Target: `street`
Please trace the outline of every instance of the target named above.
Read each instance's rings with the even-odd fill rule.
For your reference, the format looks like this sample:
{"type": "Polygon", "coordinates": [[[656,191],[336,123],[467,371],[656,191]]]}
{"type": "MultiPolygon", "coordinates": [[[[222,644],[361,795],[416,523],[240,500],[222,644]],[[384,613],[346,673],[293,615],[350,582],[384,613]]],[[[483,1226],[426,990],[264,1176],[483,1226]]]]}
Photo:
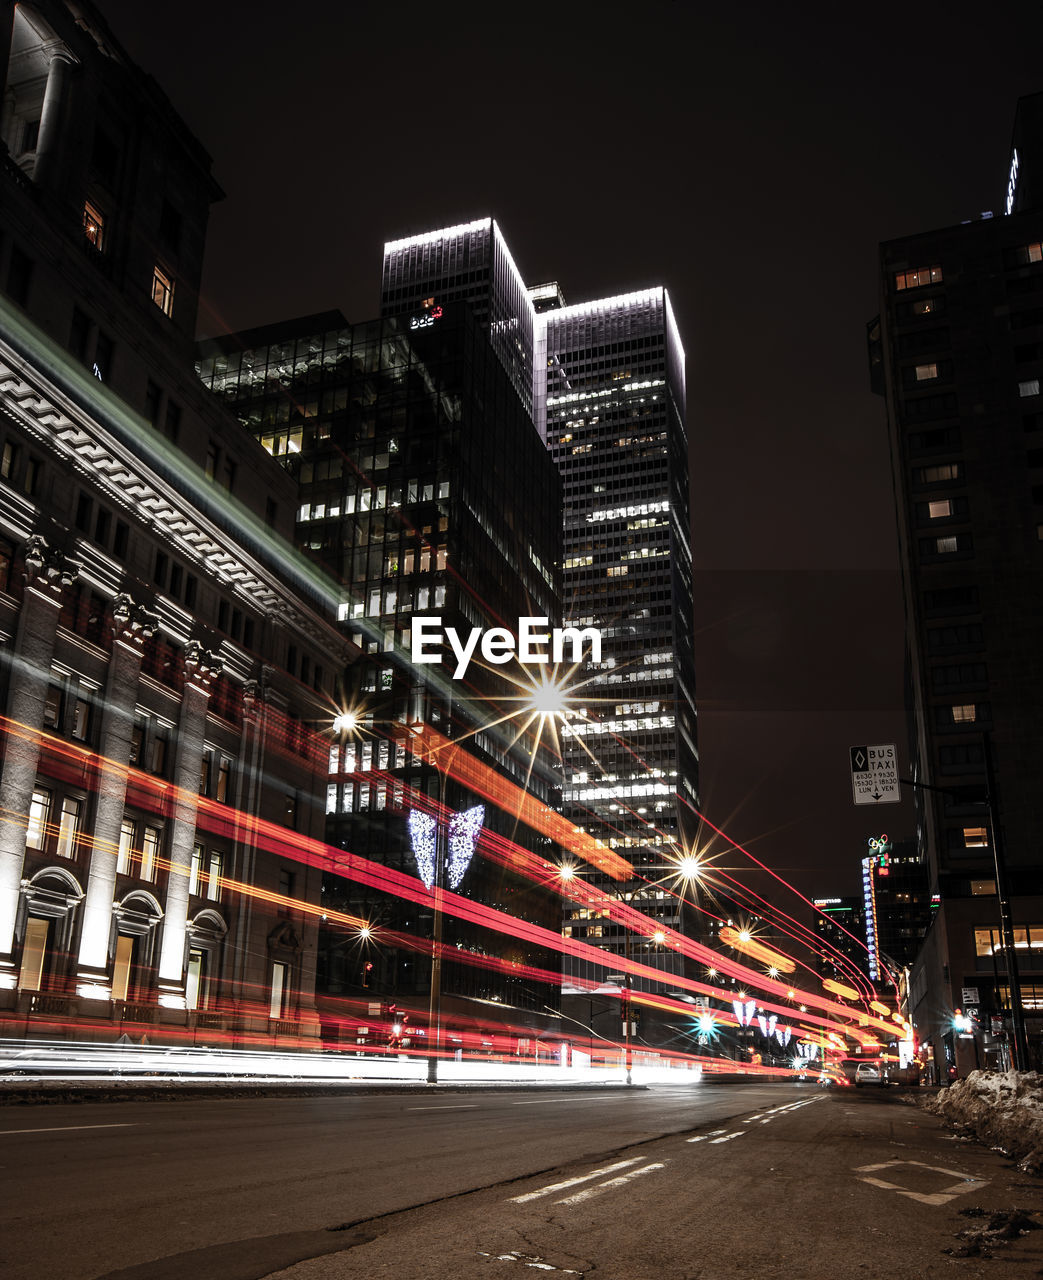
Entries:
{"type": "Polygon", "coordinates": [[[2,1210],[4,1274],[12,1280],[262,1280],[336,1280],[341,1277],[485,1280],[544,1271],[621,1280],[727,1280],[741,1276],[909,1278],[1033,1275],[1043,1266],[1043,1244],[1034,1232],[996,1248],[994,1258],[953,1257],[959,1231],[982,1224],[960,1210],[1043,1209],[1043,1183],[1019,1173],[999,1154],[959,1138],[892,1091],[819,1089],[811,1084],[703,1084],[684,1087],[427,1091],[342,1096],[6,1107],[0,1115],[0,1139],[7,1189],[2,1210]]]}

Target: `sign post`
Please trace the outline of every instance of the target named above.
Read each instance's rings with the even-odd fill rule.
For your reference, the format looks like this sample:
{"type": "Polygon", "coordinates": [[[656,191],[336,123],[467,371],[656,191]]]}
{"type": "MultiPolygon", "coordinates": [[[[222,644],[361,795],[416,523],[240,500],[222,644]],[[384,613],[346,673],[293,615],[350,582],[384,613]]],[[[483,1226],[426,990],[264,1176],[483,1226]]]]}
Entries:
{"type": "Polygon", "coordinates": [[[899,803],[901,799],[898,772],[898,758],[895,744],[855,745],[850,750],[853,796],[855,805],[889,803],[899,803]]]}

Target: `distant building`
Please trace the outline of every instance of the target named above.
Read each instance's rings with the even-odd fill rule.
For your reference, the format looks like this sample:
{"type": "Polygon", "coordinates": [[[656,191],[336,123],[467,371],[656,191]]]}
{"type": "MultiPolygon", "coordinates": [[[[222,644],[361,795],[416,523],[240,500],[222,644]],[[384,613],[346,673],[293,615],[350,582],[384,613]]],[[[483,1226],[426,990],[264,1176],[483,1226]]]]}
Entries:
{"type": "Polygon", "coordinates": [[[1016,953],[1031,1059],[1037,1066],[1043,1022],[1043,897],[1040,893],[1043,793],[1037,776],[1043,718],[1043,609],[1039,605],[1043,563],[1043,216],[1041,97],[1021,101],[998,214],[881,245],[882,316],[869,327],[873,385],[887,404],[908,629],[911,776],[937,790],[917,790],[921,843],[939,912],[911,976],[911,1001],[918,1034],[931,1047],[935,1074],[1001,1063],[1019,1017],[1011,1005],[1006,959],[1016,953]],[[985,799],[989,753],[996,778],[992,791],[1008,885],[997,884],[992,833],[985,799]],[[1007,901],[1014,920],[1013,933],[1001,938],[1001,903],[1007,901]],[[970,1007],[972,1027],[953,1021],[970,1007]]]}
{"type": "MultiPolygon", "coordinates": [[[[385,316],[464,301],[470,305],[547,445],[562,477],[564,508],[562,595],[566,623],[601,628],[605,647],[599,667],[587,666],[573,702],[589,715],[575,719],[562,737],[564,811],[572,821],[632,863],[642,881],[624,885],[599,877],[601,887],[629,898],[639,909],[676,928],[683,924],[671,872],[696,831],[698,795],[684,356],[667,291],[660,288],[568,306],[557,283],[527,288],[496,222],[488,218],[395,241],[385,246],[382,306],[385,316]]],[[[677,952],[651,941],[626,942],[626,931],[598,910],[566,905],[565,933],[622,956],[631,944],[640,947],[642,962],[663,972],[665,982],[684,967],[677,952]]],[[[566,978],[595,982],[599,965],[567,957],[566,978]]]]}
{"type": "Polygon", "coordinates": [[[198,384],[191,361],[208,207],[218,195],[207,156],[152,81],[130,62],[92,5],[3,5],[0,54],[0,641],[0,1029],[111,1040],[122,1034],[219,1039],[222,1032],[263,1044],[293,1044],[318,1033],[314,980],[321,858],[327,754],[335,685],[352,649],[335,622],[337,599],[291,551],[296,484],[198,384]],[[308,656],[310,679],[288,670],[290,652],[308,656]]]}
{"type": "Polygon", "coordinates": [[[813,928],[820,945],[817,964],[821,976],[849,982],[852,969],[869,978],[868,953],[866,945],[866,914],[864,900],[857,896],[847,896],[817,898],[812,901],[816,911],[813,928]]]}
{"type": "MultiPolygon", "coordinates": [[[[200,375],[300,483],[297,544],[342,583],[344,632],[364,655],[346,700],[359,724],[339,739],[329,762],[328,837],[331,844],[414,877],[420,873],[407,819],[416,808],[447,816],[484,805],[478,851],[458,886],[460,894],[556,932],[561,928],[558,886],[539,886],[506,848],[509,842],[527,851],[540,869],[553,852],[548,838],[520,822],[508,793],[498,806],[459,780],[472,760],[549,807],[559,805],[560,784],[547,743],[534,753],[531,732],[518,736],[531,686],[518,663],[492,667],[478,656],[459,679],[453,665],[416,665],[411,659],[411,623],[421,616],[466,636],[475,628],[516,628],[523,616],[559,621],[560,481],[522,401],[469,305],[451,300],[351,327],[337,312],[225,337],[202,345],[200,375]],[[456,743],[429,757],[414,748],[414,732],[427,726],[456,743]]],[[[428,992],[431,906],[327,874],[323,901],[370,920],[386,940],[366,949],[341,929],[324,930],[320,951],[320,989],[333,996],[370,992],[414,1000],[428,992]],[[421,940],[420,949],[388,943],[394,935],[421,940]]],[[[491,931],[450,913],[441,926],[447,948],[440,984],[446,996],[542,1011],[557,1004],[557,967],[557,952],[491,931]]]]}
{"type": "Polygon", "coordinates": [[[894,990],[901,972],[913,963],[932,920],[934,912],[924,862],[917,849],[916,840],[892,842],[885,835],[869,841],[869,851],[863,859],[863,899],[869,974],[874,983],[887,983],[894,990]]]}

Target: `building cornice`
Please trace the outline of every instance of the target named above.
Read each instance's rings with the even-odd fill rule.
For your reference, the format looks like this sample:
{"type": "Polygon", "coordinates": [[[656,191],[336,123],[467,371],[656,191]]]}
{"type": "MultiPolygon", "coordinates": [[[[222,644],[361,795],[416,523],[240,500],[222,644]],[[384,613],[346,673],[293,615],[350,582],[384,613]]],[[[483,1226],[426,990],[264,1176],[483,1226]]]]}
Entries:
{"type": "Polygon", "coordinates": [[[103,386],[89,377],[0,298],[0,409],[23,430],[118,506],[144,522],[160,540],[254,608],[342,658],[348,656],[349,646],[335,625],[301,600],[273,569],[273,562],[297,579],[297,586],[334,617],[341,596],[335,584],[278,539],[245,508],[232,509],[224,493],[103,386]],[[243,527],[237,539],[201,508],[221,507],[243,527]],[[174,474],[187,493],[171,481],[174,474]]]}

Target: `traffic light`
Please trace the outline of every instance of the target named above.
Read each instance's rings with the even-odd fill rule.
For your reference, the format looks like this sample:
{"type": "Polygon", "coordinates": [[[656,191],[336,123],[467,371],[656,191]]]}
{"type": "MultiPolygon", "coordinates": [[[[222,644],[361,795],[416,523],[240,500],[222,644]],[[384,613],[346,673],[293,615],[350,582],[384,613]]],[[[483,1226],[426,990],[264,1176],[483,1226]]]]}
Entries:
{"type": "Polygon", "coordinates": [[[370,975],[373,968],[373,962],[366,962],[363,967],[362,986],[368,988],[370,975]]]}

